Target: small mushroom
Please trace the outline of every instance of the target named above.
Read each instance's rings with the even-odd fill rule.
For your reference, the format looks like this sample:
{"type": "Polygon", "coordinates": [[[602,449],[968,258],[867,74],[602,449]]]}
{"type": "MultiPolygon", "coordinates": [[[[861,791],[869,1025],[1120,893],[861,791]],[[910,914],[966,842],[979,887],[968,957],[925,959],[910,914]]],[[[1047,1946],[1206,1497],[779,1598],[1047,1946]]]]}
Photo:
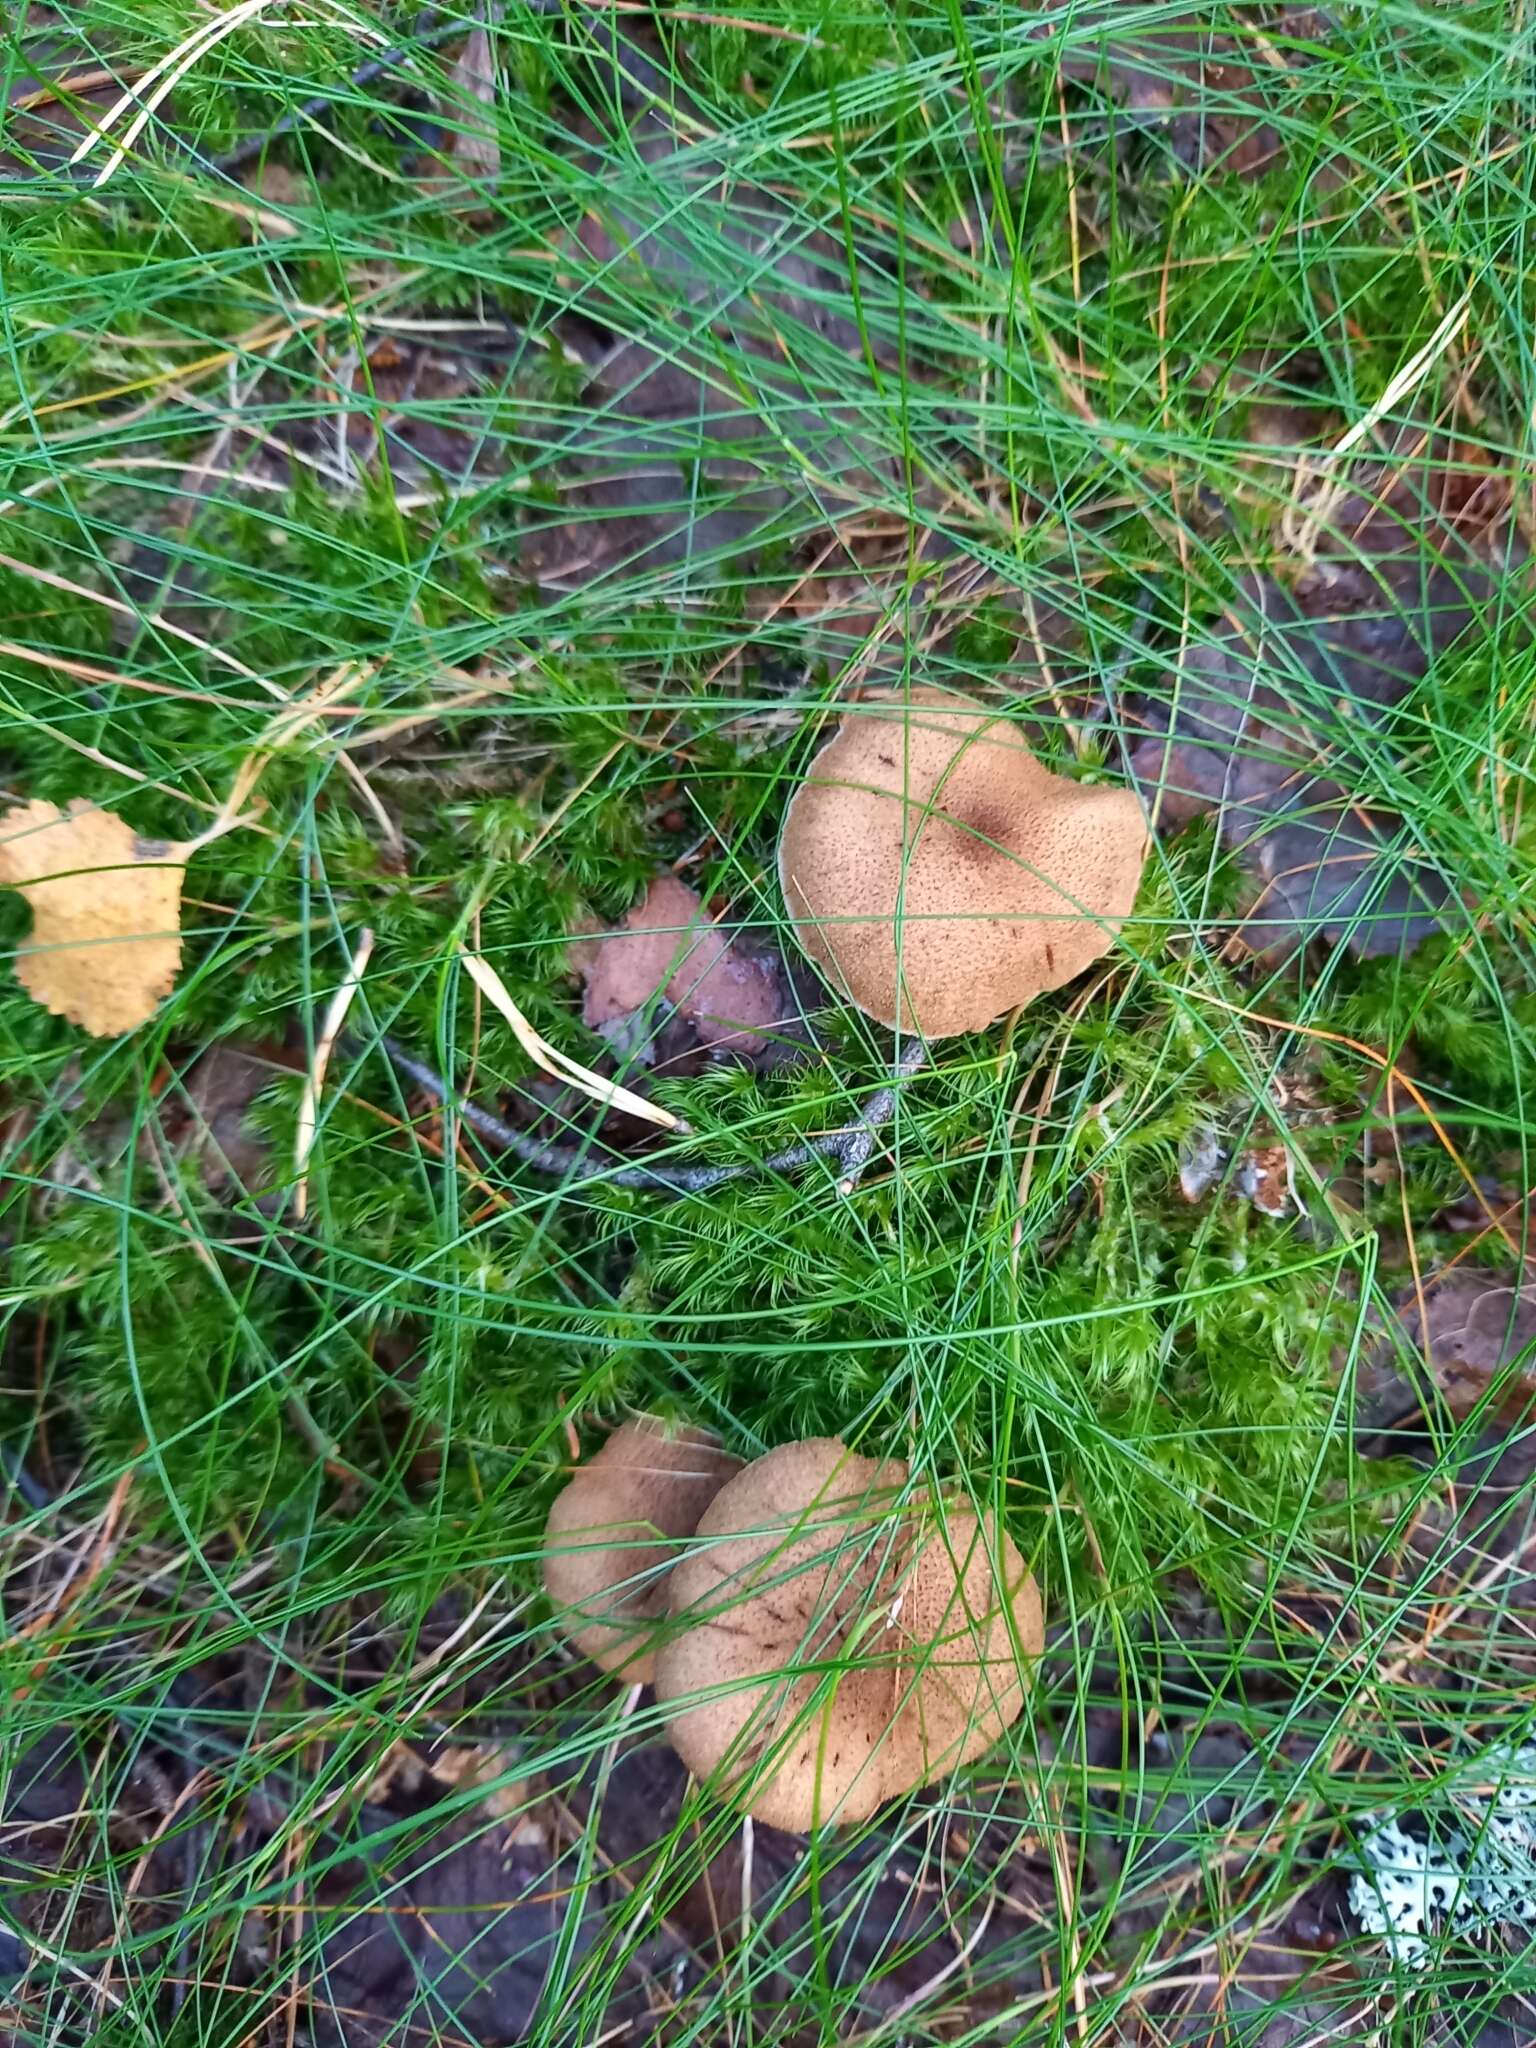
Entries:
{"type": "Polygon", "coordinates": [[[966,698],[932,688],[875,692],[848,711],[787,810],[779,850],[782,890],[800,945],[829,981],[863,1012],[884,1024],[931,1039],[983,1028],[1007,1011],[1069,981],[1105,952],[1133,905],[1149,840],[1141,806],[1131,791],[1083,785],[1044,769],[1006,718],[966,698]]]}
{"type": "Polygon", "coordinates": [[[1027,1663],[1044,1645],[1039,1591],[1011,1541],[965,1505],[906,1495],[907,1465],[857,1456],[837,1438],[814,1438],[775,1449],[728,1480],[702,1515],[694,1542],[671,1576],[673,1627],[655,1659],[657,1698],[671,1707],[670,1740],[692,1771],[712,1779],[759,1821],[790,1830],[864,1819],[883,1803],[981,1755],[1020,1714],[1029,1678],[1027,1663]]]}
{"type": "Polygon", "coordinates": [[[721,1485],[740,1468],[740,1460],[725,1452],[709,1432],[687,1427],[671,1431],[657,1418],[645,1416],[623,1424],[574,1475],[553,1503],[547,1525],[543,1572],[545,1589],[570,1640],[600,1666],[634,1683],[649,1683],[654,1674],[655,1639],[668,1605],[668,1576],[681,1549],[721,1485]]]}

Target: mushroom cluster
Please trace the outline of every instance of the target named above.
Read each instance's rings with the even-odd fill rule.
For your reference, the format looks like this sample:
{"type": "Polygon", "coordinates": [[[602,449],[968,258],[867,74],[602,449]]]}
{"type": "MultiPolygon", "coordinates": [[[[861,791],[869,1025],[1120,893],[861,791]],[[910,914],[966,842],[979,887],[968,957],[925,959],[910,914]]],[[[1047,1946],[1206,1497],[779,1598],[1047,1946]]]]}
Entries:
{"type": "Polygon", "coordinates": [[[1106,951],[1133,907],[1149,840],[1141,805],[1129,790],[1085,785],[1046,770],[1006,718],[967,698],[926,686],[903,693],[880,690],[851,706],[788,807],[778,854],[783,892],[799,943],[836,991],[882,1024],[931,1039],[984,1028],[1004,1013],[1072,980],[1106,951]]]}
{"type": "Polygon", "coordinates": [[[1032,1661],[1044,1644],[1038,1587],[1006,1534],[964,1502],[913,1487],[905,1463],[857,1456],[835,1437],[782,1445],[749,1465],[717,1470],[707,1501],[699,1432],[689,1432],[689,1492],[670,1488],[647,1508],[632,1491],[617,1501],[601,1467],[627,1476],[668,1468],[657,1424],[626,1424],[555,1502],[546,1584],[579,1626],[573,1638],[607,1667],[636,1680],[652,1676],[682,1760],[760,1821],[789,1830],[860,1820],[890,1799],[952,1771],[983,1753],[1022,1712],[1032,1661]],[[637,1524],[654,1531],[667,1520],[665,1551],[634,1540],[637,1524]],[[579,1588],[561,1565],[573,1556],[585,1560],[579,1588]],[[616,1525],[631,1541],[603,1552],[616,1525]],[[633,1570],[638,1555],[648,1560],[643,1581],[633,1570]],[[678,1540],[689,1512],[691,1540],[678,1540]]]}

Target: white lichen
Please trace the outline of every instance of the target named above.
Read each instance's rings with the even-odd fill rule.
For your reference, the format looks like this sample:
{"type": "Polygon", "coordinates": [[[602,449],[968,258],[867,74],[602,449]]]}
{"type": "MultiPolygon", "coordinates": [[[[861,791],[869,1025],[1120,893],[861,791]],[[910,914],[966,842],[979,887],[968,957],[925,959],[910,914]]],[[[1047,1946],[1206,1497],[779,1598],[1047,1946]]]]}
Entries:
{"type": "Polygon", "coordinates": [[[1421,1970],[1430,1962],[1436,1937],[1489,1935],[1511,1925],[1536,1926],[1536,1745],[1513,1748],[1502,1744],[1485,1752],[1469,1781],[1477,1790],[1448,1789],[1441,1812],[1426,1816],[1423,1835],[1408,1832],[1394,1814],[1374,1814],[1365,1821],[1347,1902],[1365,1934],[1381,1938],[1394,1962],[1404,1970],[1421,1970]]]}

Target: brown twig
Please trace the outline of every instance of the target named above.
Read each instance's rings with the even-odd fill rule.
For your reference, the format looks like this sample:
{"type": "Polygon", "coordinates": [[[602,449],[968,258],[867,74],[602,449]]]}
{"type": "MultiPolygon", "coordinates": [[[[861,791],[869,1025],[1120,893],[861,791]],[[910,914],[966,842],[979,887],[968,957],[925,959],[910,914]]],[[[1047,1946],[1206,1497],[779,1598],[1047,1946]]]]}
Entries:
{"type": "MultiPolygon", "coordinates": [[[[131,1463],[119,1476],[106,1507],[94,1545],[84,1564],[66,1583],[51,1603],[45,1609],[16,1628],[0,1648],[11,1651],[65,1619],[89,1588],[100,1578],[117,1548],[118,1532],[136,1470],[131,1463]]],[[[11,1696],[16,1701],[24,1697],[64,1648],[64,1635],[54,1640],[11,1696]]]]}
{"type": "Polygon", "coordinates": [[[923,1040],[910,1037],[903,1046],[891,1080],[868,1097],[856,1119],[848,1126],[804,1140],[758,1161],[716,1165],[606,1165],[592,1157],[592,1140],[576,1143],[539,1140],[456,1093],[440,1073],[385,1035],[376,1043],[399,1071],[448,1106],[481,1137],[511,1153],[539,1172],[564,1179],[588,1169],[608,1184],[678,1197],[707,1193],[722,1185],[768,1173],[796,1171],[818,1160],[829,1160],[837,1166],[839,1192],[849,1196],[857,1186],[873,1154],[877,1133],[894,1114],[899,1085],[926,1064],[927,1048],[923,1040]]]}
{"type": "Polygon", "coordinates": [[[407,64],[417,53],[467,33],[463,20],[440,21],[437,8],[430,6],[420,11],[406,40],[355,66],[342,84],[325,93],[314,95],[270,126],[212,161],[212,169],[229,177],[259,158],[276,140],[332,113],[343,94],[370,84],[407,64]]]}

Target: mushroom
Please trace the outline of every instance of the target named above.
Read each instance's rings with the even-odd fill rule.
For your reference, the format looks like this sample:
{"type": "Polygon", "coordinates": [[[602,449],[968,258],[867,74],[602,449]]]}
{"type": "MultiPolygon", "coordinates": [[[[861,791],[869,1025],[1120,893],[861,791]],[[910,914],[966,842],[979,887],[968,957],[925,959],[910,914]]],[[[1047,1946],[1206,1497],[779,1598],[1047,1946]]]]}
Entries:
{"type": "Polygon", "coordinates": [[[1044,769],[1008,720],[969,699],[933,688],[876,692],[849,710],[788,807],[778,852],[782,887],[799,944],[829,981],[863,1012],[884,1024],[931,1039],[983,1028],[1009,1010],[1069,981],[1105,952],[1134,903],[1149,838],[1141,806],[1129,790],[1083,785],[1044,769]]]}
{"type": "Polygon", "coordinates": [[[670,1581],[674,1628],[656,1655],[656,1696],[671,1709],[669,1737],[692,1772],[713,1779],[757,1820],[791,1831],[865,1818],[885,1801],[955,1769],[985,1751],[1022,1711],[1030,1659],[1044,1647],[1039,1591],[1012,1542],[964,1504],[907,1493],[907,1465],[857,1456],[837,1438],[815,1438],[777,1448],[744,1468],[717,1492],[670,1581]]]}
{"type": "MultiPolygon", "coordinates": [[[[834,1165],[841,1193],[852,1194],[874,1153],[877,1132],[894,1113],[901,1083],[923,1065],[928,1041],[987,1026],[1001,1014],[1069,981],[1105,952],[1134,903],[1149,837],[1140,804],[1129,790],[1083,785],[1044,769],[1006,719],[969,699],[931,687],[876,692],[849,710],[788,807],[779,847],[780,877],[792,927],[804,950],[838,991],[867,1015],[908,1035],[887,1083],[867,1096],[853,1121],[748,1162],[604,1161],[605,1181],[673,1196],[703,1194],[760,1172],[789,1173],[822,1159],[834,1165]]],[[[545,1173],[569,1176],[592,1164],[592,1145],[544,1140],[457,1096],[449,1081],[386,1036],[378,1044],[400,1071],[444,1101],[485,1137],[545,1173]]]]}
{"type": "Polygon", "coordinates": [[[687,1427],[671,1431],[656,1417],[643,1416],[620,1426],[592,1458],[579,1467],[554,1502],[548,1519],[543,1570],[545,1589],[570,1640],[603,1668],[637,1684],[653,1678],[656,1634],[668,1606],[668,1575],[681,1548],[721,1485],[740,1468],[740,1460],[725,1452],[709,1432],[687,1427]]]}

